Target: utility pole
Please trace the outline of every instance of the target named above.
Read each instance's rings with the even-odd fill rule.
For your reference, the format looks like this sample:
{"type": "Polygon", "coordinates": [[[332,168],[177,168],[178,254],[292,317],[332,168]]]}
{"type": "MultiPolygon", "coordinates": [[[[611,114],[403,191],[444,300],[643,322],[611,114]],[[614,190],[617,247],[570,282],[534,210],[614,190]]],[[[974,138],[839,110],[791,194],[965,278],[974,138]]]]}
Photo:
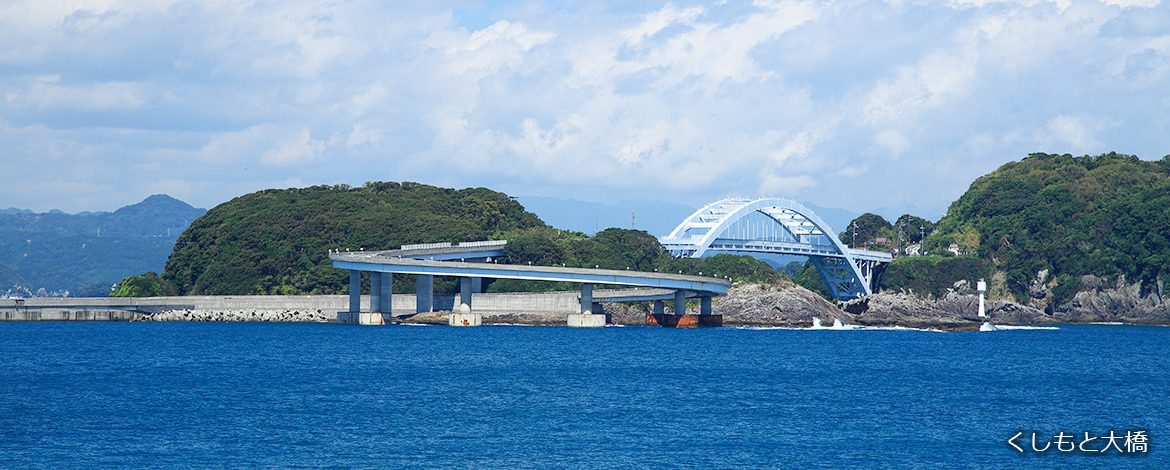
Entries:
{"type": "Polygon", "coordinates": [[[852,222],[852,241],[851,248],[855,248],[856,246],[856,222],[852,222]]]}
{"type": "Polygon", "coordinates": [[[899,224],[898,229],[898,242],[897,246],[895,250],[895,256],[901,253],[901,248],[904,242],[903,240],[904,236],[904,224],[899,224]]]}

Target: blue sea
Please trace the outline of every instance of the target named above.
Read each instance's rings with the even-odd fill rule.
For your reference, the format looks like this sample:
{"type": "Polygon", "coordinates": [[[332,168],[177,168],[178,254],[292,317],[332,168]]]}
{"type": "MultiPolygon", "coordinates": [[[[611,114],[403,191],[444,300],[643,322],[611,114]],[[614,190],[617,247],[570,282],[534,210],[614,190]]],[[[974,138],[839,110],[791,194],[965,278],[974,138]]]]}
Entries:
{"type": "Polygon", "coordinates": [[[948,333],[912,330],[684,329],[634,327],[594,329],[506,326],[472,328],[275,323],[60,323],[0,323],[0,468],[453,468],[833,468],[928,469],[953,468],[1170,468],[1170,328],[1100,325],[984,332],[948,333]],[[1110,432],[1119,437],[1138,430],[1148,437],[1147,452],[1090,452],[1032,451],[1030,437],[1035,434],[1041,447],[1062,431],[1091,448],[1103,447],[1110,432]],[[1023,454],[1007,443],[1019,432],[1023,454]]]}

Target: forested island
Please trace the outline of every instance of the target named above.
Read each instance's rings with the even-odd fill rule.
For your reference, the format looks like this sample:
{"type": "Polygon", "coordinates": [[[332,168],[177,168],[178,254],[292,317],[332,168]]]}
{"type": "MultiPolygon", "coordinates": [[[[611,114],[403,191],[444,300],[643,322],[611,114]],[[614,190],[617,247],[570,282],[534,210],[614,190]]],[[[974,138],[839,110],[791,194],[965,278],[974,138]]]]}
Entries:
{"type": "MultiPolygon", "coordinates": [[[[896,251],[900,255],[877,275],[879,293],[857,302],[829,302],[823,283],[810,264],[783,274],[751,257],[723,255],[698,260],[673,258],[647,232],[610,228],[592,236],[551,228],[509,196],[484,188],[446,189],[415,183],[370,182],[356,188],[343,185],[260,191],[235,198],[206,212],[179,237],[162,273],[148,273],[123,279],[113,296],[194,295],[341,294],[347,287],[347,273],[330,266],[328,250],[383,250],[406,244],[508,239],[505,262],[730,276],[740,287],[722,303],[740,308],[756,304],[758,323],[783,323],[784,306],[742,298],[750,290],[755,297],[777,296],[806,305],[789,317],[805,318],[815,311],[863,324],[898,324],[918,321],[961,322],[970,312],[976,279],[987,279],[992,311],[1017,322],[1118,320],[1170,324],[1162,294],[1170,273],[1170,156],[1154,162],[1109,152],[1099,156],[1033,154],[977,179],[936,224],[908,213],[892,223],[872,214],[862,214],[840,238],[845,243],[896,251]]],[[[568,290],[575,286],[497,279],[488,284],[488,292],[568,290]]],[[[413,278],[404,276],[394,282],[395,292],[413,293],[413,278]]],[[[436,280],[436,292],[456,291],[454,280],[436,280]]]]}

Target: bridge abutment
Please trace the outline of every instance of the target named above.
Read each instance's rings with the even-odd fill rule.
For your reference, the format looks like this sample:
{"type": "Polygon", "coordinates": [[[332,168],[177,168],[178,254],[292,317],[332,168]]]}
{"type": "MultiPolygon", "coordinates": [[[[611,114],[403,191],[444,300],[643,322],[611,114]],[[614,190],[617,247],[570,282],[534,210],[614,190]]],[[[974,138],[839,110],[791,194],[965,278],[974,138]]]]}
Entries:
{"type": "Polygon", "coordinates": [[[604,327],[606,322],[606,318],[604,314],[600,312],[600,305],[593,302],[592,293],[593,284],[588,283],[581,284],[580,303],[580,313],[568,315],[566,321],[568,327],[604,327]]]}

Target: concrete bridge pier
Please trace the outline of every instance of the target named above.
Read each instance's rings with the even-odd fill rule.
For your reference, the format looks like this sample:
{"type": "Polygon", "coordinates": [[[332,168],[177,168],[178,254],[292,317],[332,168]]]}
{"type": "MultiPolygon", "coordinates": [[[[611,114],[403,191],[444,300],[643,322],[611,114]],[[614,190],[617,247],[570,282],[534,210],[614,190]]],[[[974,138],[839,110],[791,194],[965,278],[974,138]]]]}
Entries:
{"type": "Polygon", "coordinates": [[[676,327],[693,327],[722,326],[722,315],[712,315],[711,295],[699,295],[700,311],[698,315],[686,313],[686,301],[687,291],[679,290],[674,293],[674,310],[672,315],[665,314],[663,302],[659,300],[654,302],[654,312],[647,315],[646,324],[651,326],[676,327]]]}
{"type": "Polygon", "coordinates": [[[464,304],[470,307],[472,303],[473,285],[472,278],[463,277],[465,278],[460,278],[460,304],[464,304]]]}
{"type": "Polygon", "coordinates": [[[580,305],[580,314],[569,314],[567,317],[567,325],[570,327],[604,327],[605,323],[605,315],[601,313],[594,313],[594,309],[600,310],[593,301],[592,296],[592,289],[593,285],[588,283],[581,284],[580,305]]]}
{"type": "Polygon", "coordinates": [[[686,292],[680,290],[675,292],[674,301],[674,315],[684,315],[686,312],[686,292]]]}
{"type": "Polygon", "coordinates": [[[336,322],[340,324],[360,324],[362,319],[361,306],[361,271],[355,270],[350,270],[349,283],[349,302],[348,311],[338,311],[336,322]]]}
{"type": "Polygon", "coordinates": [[[361,312],[361,271],[355,270],[350,270],[349,295],[349,307],[347,312],[338,312],[337,322],[345,324],[376,325],[386,324],[390,317],[390,295],[392,284],[392,278],[390,273],[370,272],[370,289],[371,297],[370,312],[361,312]]]}
{"type": "MultiPolygon", "coordinates": [[[[380,278],[380,288],[376,290],[380,293],[378,302],[374,302],[371,298],[371,311],[377,304],[377,312],[380,312],[384,323],[389,323],[392,319],[393,273],[385,272],[371,273],[372,277],[376,277],[380,278]]],[[[370,292],[374,292],[373,287],[370,292]]]]}
{"type": "Polygon", "coordinates": [[[449,316],[449,326],[480,326],[482,323],[482,315],[478,313],[473,313],[471,308],[474,279],[469,277],[462,277],[460,280],[460,304],[454,307],[455,310],[449,316]]]}
{"type": "Polygon", "coordinates": [[[433,311],[433,275],[429,274],[420,274],[416,276],[416,313],[423,313],[433,311]]]}

